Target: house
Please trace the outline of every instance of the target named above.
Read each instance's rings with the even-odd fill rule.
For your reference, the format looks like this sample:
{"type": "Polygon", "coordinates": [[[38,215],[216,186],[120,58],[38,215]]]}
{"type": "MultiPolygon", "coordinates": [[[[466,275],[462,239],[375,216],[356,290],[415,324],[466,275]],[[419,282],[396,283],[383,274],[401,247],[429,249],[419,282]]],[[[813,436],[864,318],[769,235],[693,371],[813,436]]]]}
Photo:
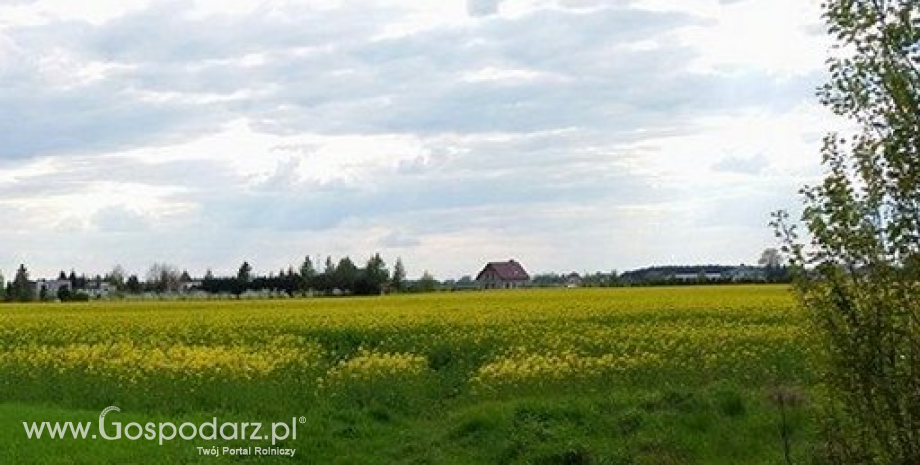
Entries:
{"type": "Polygon", "coordinates": [[[186,281],[181,281],[180,286],[179,292],[185,294],[192,293],[201,290],[203,285],[203,281],[197,280],[193,280],[190,278],[186,281]]]}
{"type": "Polygon", "coordinates": [[[672,277],[673,281],[684,282],[718,281],[723,279],[723,274],[717,270],[712,270],[700,269],[699,271],[693,272],[683,272],[675,273],[672,277]]]}
{"type": "Polygon", "coordinates": [[[61,289],[67,289],[68,291],[72,291],[72,283],[68,280],[53,280],[39,279],[33,283],[35,287],[35,295],[40,297],[56,299],[61,289]]]}
{"type": "Polygon", "coordinates": [[[530,277],[521,264],[513,259],[506,262],[489,262],[476,277],[476,281],[481,289],[507,289],[523,287],[530,284],[530,277]]]}
{"type": "Polygon", "coordinates": [[[742,264],[738,267],[732,269],[727,272],[726,273],[727,278],[734,282],[761,282],[766,281],[766,274],[764,269],[759,267],[747,266],[742,264]]]}
{"type": "Polygon", "coordinates": [[[108,281],[92,280],[87,282],[86,286],[84,290],[90,297],[99,299],[108,297],[111,292],[114,291],[114,287],[108,281]]]}
{"type": "Polygon", "coordinates": [[[583,280],[581,276],[577,273],[573,272],[566,276],[565,281],[565,287],[570,288],[575,288],[583,286],[583,280]]]}

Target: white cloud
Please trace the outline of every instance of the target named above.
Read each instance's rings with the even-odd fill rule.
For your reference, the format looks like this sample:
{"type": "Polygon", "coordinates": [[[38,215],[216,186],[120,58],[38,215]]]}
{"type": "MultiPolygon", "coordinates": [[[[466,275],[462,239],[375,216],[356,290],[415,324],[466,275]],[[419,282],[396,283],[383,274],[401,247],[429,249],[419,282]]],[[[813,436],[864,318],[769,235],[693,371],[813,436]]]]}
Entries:
{"type": "Polygon", "coordinates": [[[137,272],[154,260],[175,262],[192,270],[233,269],[245,258],[269,271],[301,259],[304,253],[350,254],[361,260],[378,248],[388,257],[403,256],[411,271],[430,270],[443,277],[474,273],[483,260],[517,257],[536,270],[588,270],[695,261],[750,262],[771,240],[760,216],[793,200],[795,186],[815,174],[818,140],[834,123],[813,101],[826,41],[812,33],[817,16],[812,0],[743,1],[685,0],[479,0],[342,2],[238,0],[75,2],[53,0],[0,5],[0,204],[17,227],[0,230],[0,269],[26,261],[40,274],[73,267],[101,273],[118,261],[137,272]]]}
{"type": "MultiPolygon", "coordinates": [[[[76,2],[69,0],[6,1],[0,7],[0,25],[37,25],[50,24],[62,21],[84,21],[94,24],[101,24],[131,12],[139,10],[152,3],[152,0],[83,0],[76,2]]],[[[182,4],[176,3],[177,7],[182,4]]]]}
{"type": "Polygon", "coordinates": [[[699,10],[715,23],[707,26],[687,28],[678,32],[679,39],[701,51],[693,66],[706,72],[727,73],[749,72],[753,70],[762,70],[784,77],[806,74],[822,69],[829,45],[825,35],[814,34],[820,22],[819,2],[815,0],[744,0],[733,2],[725,2],[699,10]]]}

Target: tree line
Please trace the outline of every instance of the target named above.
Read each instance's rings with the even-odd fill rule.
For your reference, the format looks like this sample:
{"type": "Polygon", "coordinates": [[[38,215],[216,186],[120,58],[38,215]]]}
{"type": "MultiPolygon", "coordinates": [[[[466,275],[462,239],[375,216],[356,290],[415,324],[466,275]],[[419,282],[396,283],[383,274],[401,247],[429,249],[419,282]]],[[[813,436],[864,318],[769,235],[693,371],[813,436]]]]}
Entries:
{"type": "Polygon", "coordinates": [[[391,273],[380,254],[376,253],[367,260],[362,268],[357,265],[347,255],[336,262],[328,256],[320,271],[308,255],[296,271],[293,267],[265,276],[257,276],[253,274],[251,265],[247,262],[242,263],[235,276],[215,277],[209,270],[201,282],[200,289],[206,293],[240,295],[249,291],[271,290],[283,292],[291,296],[298,295],[376,295],[393,292],[402,292],[408,290],[405,268],[401,259],[397,260],[391,273]]]}
{"type": "MultiPolygon", "coordinates": [[[[55,283],[51,284],[33,281],[25,264],[20,265],[11,281],[0,287],[0,300],[18,302],[57,300],[64,301],[87,300],[94,295],[109,294],[163,294],[200,293],[239,296],[251,292],[260,293],[264,292],[283,293],[290,297],[310,295],[376,295],[395,292],[411,292],[434,290],[428,281],[433,280],[426,271],[425,279],[415,282],[407,280],[406,270],[401,258],[397,258],[391,270],[378,252],[360,266],[347,255],[335,262],[330,255],[319,269],[310,256],[306,256],[297,269],[292,266],[266,275],[257,275],[247,260],[243,262],[234,276],[216,276],[209,269],[203,278],[195,279],[188,272],[168,263],[154,263],[148,270],[144,279],[135,274],[128,275],[124,268],[117,266],[107,274],[89,277],[83,274],[60,272],[55,283]]],[[[0,283],[6,282],[0,272],[0,283]]]]}

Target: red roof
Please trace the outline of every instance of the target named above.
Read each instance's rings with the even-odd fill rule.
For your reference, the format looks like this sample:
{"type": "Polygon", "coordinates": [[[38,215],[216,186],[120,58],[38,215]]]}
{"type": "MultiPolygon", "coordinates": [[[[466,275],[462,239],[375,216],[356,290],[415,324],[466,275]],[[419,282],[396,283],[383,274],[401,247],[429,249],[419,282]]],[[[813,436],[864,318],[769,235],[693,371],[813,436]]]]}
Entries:
{"type": "Polygon", "coordinates": [[[491,262],[487,264],[481,272],[477,275],[476,280],[480,279],[484,273],[490,270],[494,271],[501,280],[508,281],[525,281],[530,279],[530,277],[521,264],[512,259],[506,262],[491,262]]]}

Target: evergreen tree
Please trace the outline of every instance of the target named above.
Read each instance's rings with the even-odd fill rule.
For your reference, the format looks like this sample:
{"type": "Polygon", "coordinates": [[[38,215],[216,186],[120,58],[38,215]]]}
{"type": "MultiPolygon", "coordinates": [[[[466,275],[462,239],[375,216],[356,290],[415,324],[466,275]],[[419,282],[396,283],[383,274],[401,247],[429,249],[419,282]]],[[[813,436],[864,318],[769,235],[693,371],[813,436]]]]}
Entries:
{"type": "Polygon", "coordinates": [[[237,274],[237,278],[240,282],[245,283],[252,281],[252,267],[248,262],[244,261],[240,267],[237,274]]]}
{"type": "Polygon", "coordinates": [[[350,258],[347,256],[342,258],[341,258],[335,268],[334,280],[335,286],[344,292],[353,292],[359,275],[359,270],[350,258]]]}
{"type": "Polygon", "coordinates": [[[300,267],[300,291],[305,292],[315,287],[316,271],[309,255],[307,255],[300,267]]]}
{"type": "Polygon", "coordinates": [[[133,294],[138,294],[142,292],[143,288],[141,284],[137,275],[130,275],[126,281],[125,286],[126,291],[133,294]]]}
{"type": "Polygon", "coordinates": [[[354,291],[358,294],[369,295],[380,294],[385,291],[388,285],[389,278],[389,274],[384,261],[377,252],[367,262],[354,291]]]}
{"type": "Polygon", "coordinates": [[[406,271],[403,262],[401,258],[397,258],[392,275],[391,282],[391,286],[394,291],[400,292],[405,289],[406,271]]]}
{"type": "Polygon", "coordinates": [[[22,302],[27,302],[35,300],[35,288],[33,284],[29,279],[29,274],[24,264],[21,264],[17,271],[11,286],[11,300],[22,302]]]}

